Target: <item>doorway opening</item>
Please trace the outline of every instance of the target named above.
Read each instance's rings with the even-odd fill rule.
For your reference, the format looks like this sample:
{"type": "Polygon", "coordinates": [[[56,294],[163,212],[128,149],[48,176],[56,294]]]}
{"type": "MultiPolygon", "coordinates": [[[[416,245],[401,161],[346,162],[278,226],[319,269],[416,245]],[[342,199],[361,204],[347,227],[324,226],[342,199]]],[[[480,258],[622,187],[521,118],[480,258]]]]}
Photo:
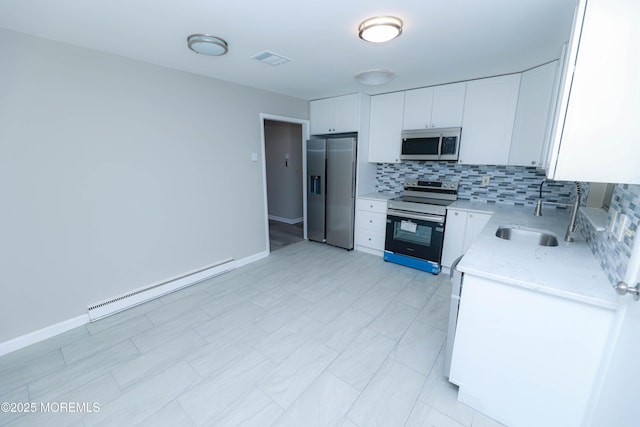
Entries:
{"type": "Polygon", "coordinates": [[[305,239],[306,235],[305,219],[306,203],[305,197],[306,155],[304,148],[305,134],[308,121],[302,121],[291,119],[264,115],[262,119],[265,187],[268,251],[274,251],[305,239]]]}

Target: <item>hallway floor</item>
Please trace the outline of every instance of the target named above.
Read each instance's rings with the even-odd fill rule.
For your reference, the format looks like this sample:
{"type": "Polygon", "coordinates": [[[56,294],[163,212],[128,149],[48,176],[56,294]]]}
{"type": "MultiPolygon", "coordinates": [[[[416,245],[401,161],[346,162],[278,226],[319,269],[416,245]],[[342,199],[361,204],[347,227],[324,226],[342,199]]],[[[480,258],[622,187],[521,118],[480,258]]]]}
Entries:
{"type": "Polygon", "coordinates": [[[295,224],[289,224],[279,221],[269,220],[269,230],[270,250],[275,251],[291,244],[299,242],[303,240],[303,221],[295,224]]]}

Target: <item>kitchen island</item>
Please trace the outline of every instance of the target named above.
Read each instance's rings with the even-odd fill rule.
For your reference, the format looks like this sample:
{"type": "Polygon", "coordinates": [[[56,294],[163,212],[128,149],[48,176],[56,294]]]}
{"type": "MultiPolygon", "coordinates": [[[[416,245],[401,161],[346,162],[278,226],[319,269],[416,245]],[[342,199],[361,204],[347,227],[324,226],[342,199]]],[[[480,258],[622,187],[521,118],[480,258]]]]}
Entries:
{"type": "Polygon", "coordinates": [[[597,379],[602,357],[617,306],[618,297],[580,233],[574,233],[574,242],[568,243],[563,240],[570,217],[568,210],[546,209],[541,217],[534,217],[532,209],[528,208],[459,201],[451,207],[478,212],[491,213],[492,217],[477,237],[458,265],[464,276],[450,377],[450,381],[458,385],[460,401],[510,426],[578,426],[584,421],[597,379]],[[558,246],[540,246],[536,243],[500,239],[495,234],[499,226],[512,226],[546,231],[557,236],[558,246]]]}

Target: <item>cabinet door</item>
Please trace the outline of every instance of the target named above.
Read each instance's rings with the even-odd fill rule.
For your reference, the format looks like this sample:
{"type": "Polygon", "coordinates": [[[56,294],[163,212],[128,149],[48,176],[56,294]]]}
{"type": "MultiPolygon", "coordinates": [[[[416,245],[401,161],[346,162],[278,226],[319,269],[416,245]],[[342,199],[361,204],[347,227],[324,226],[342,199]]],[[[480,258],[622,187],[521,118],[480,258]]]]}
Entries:
{"type": "Polygon", "coordinates": [[[335,133],[354,132],[358,132],[359,118],[359,94],[352,94],[334,98],[334,110],[335,120],[333,128],[335,133]]]}
{"type": "Polygon", "coordinates": [[[640,121],[638,117],[640,106],[640,57],[637,53],[640,49],[640,27],[636,21],[640,13],[639,1],[619,0],[580,0],[568,53],[569,60],[563,76],[563,83],[554,130],[554,149],[551,154],[548,177],[558,180],[570,180],[640,184],[640,169],[638,165],[638,142],[640,138],[640,121]]]}
{"type": "Polygon", "coordinates": [[[543,148],[546,142],[546,130],[549,119],[556,72],[558,60],[523,73],[521,80],[517,104],[513,135],[509,157],[509,165],[526,166],[540,166],[543,148]]]}
{"type": "Polygon", "coordinates": [[[434,88],[430,87],[428,88],[424,88],[406,91],[404,101],[404,112],[402,129],[404,130],[421,129],[431,127],[432,106],[434,93],[434,88]]]}
{"type": "Polygon", "coordinates": [[[463,126],[460,147],[460,163],[469,164],[506,165],[508,161],[520,80],[520,74],[509,75],[472,81],[467,83],[463,117],[463,126]]]}
{"type": "Polygon", "coordinates": [[[401,135],[402,130],[404,97],[404,92],[396,92],[387,94],[372,96],[371,101],[370,129],[369,142],[369,162],[380,163],[400,163],[400,157],[401,135]]]}
{"type": "Polygon", "coordinates": [[[465,240],[465,232],[467,220],[467,212],[455,210],[448,210],[446,217],[443,250],[441,261],[442,266],[446,267],[450,267],[455,260],[465,252],[464,244],[465,240]]]}
{"type": "Polygon", "coordinates": [[[433,105],[431,113],[431,127],[443,128],[450,127],[462,127],[465,96],[466,90],[466,82],[438,86],[434,87],[433,100],[433,105]]]}
{"type": "Polygon", "coordinates": [[[491,217],[491,214],[487,214],[475,212],[469,212],[467,216],[466,226],[465,230],[463,248],[462,254],[468,250],[475,239],[489,221],[491,217]]]}
{"type": "Polygon", "coordinates": [[[357,132],[359,125],[359,116],[360,100],[358,94],[352,94],[343,96],[336,97],[312,101],[310,103],[310,110],[311,134],[315,135],[351,132],[357,132]]]}
{"type": "Polygon", "coordinates": [[[465,274],[460,304],[451,365],[450,381],[460,386],[458,397],[461,402],[514,426],[582,426],[585,409],[589,408],[590,393],[597,380],[597,372],[613,319],[613,311],[513,285],[465,274]]]}
{"type": "Polygon", "coordinates": [[[334,102],[332,98],[317,100],[310,102],[310,131],[312,135],[326,134],[331,133],[334,126],[334,102]]]}

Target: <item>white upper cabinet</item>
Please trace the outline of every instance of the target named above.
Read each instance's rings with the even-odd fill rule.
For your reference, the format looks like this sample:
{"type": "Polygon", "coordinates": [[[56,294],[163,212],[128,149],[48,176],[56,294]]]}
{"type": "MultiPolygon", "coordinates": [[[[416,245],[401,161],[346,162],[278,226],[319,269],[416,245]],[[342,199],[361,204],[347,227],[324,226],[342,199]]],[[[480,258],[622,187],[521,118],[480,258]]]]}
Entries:
{"type": "Polygon", "coordinates": [[[459,162],[466,164],[504,165],[508,163],[520,81],[520,74],[508,75],[471,81],[467,83],[464,110],[459,162]]]}
{"type": "Polygon", "coordinates": [[[640,2],[627,0],[588,0],[580,0],[578,5],[558,99],[548,166],[547,176],[551,179],[640,184],[640,58],[640,26],[637,21],[640,14],[640,2]]]}
{"type": "Polygon", "coordinates": [[[549,123],[555,77],[558,65],[558,60],[527,71],[522,74],[521,79],[516,111],[515,121],[508,163],[510,165],[536,167],[542,165],[542,154],[546,139],[549,123]]]}
{"type": "Polygon", "coordinates": [[[461,127],[463,122],[463,116],[466,88],[466,82],[438,86],[434,87],[433,106],[431,117],[431,126],[440,128],[453,127],[461,127]]]}
{"type": "Polygon", "coordinates": [[[466,82],[457,83],[405,91],[404,113],[402,129],[412,129],[454,127],[460,127],[462,123],[465,95],[466,82]]]}
{"type": "Polygon", "coordinates": [[[429,87],[405,91],[404,110],[402,129],[419,129],[431,127],[431,119],[433,100],[433,95],[434,91],[433,87],[429,87]]]}
{"type": "Polygon", "coordinates": [[[369,146],[369,162],[378,163],[400,163],[400,158],[401,138],[405,92],[394,92],[394,93],[372,96],[371,98],[369,146]]]}
{"type": "Polygon", "coordinates": [[[347,95],[313,101],[310,102],[310,126],[312,135],[352,132],[357,132],[359,129],[360,109],[359,94],[347,95]]]}

